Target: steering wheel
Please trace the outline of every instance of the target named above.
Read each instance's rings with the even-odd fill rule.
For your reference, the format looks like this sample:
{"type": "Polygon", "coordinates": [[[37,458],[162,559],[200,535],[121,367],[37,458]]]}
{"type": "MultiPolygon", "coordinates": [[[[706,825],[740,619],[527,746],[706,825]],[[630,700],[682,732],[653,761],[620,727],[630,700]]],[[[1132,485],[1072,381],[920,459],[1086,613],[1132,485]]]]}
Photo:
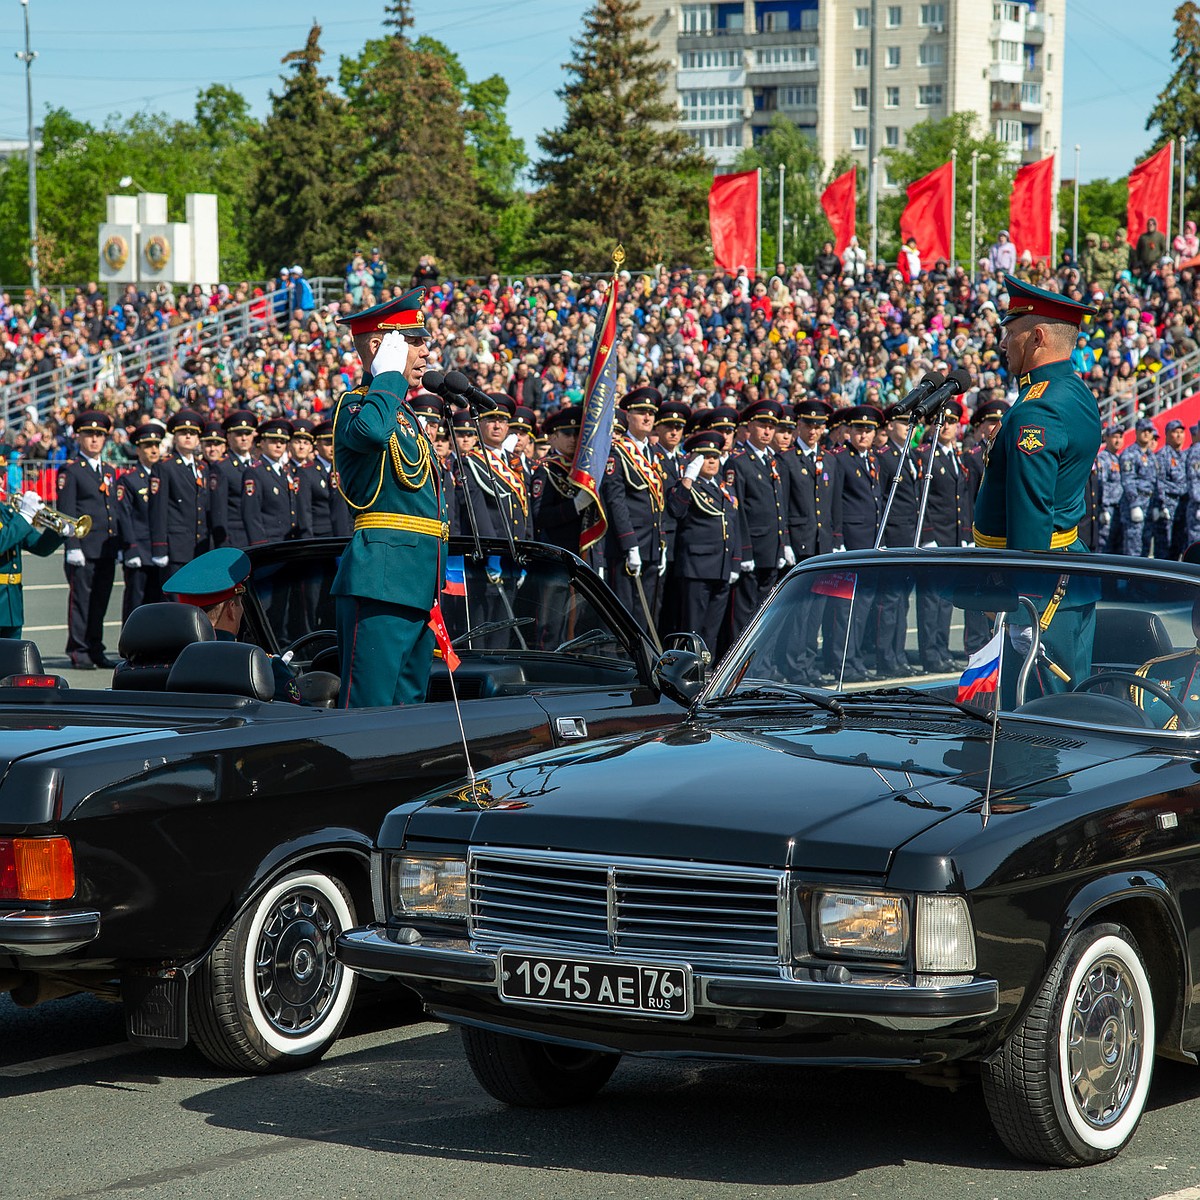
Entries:
{"type": "Polygon", "coordinates": [[[1131,672],[1119,671],[1097,673],[1087,677],[1070,690],[1074,693],[1090,691],[1101,683],[1119,681],[1149,692],[1165,704],[1179,719],[1181,727],[1191,729],[1198,727],[1195,715],[1185,707],[1181,701],[1157,683],[1131,672]]]}
{"type": "Polygon", "coordinates": [[[337,633],[333,630],[322,629],[311,631],[302,635],[282,650],[282,654],[292,653],[292,661],[309,662],[322,650],[337,644],[337,633]]]}

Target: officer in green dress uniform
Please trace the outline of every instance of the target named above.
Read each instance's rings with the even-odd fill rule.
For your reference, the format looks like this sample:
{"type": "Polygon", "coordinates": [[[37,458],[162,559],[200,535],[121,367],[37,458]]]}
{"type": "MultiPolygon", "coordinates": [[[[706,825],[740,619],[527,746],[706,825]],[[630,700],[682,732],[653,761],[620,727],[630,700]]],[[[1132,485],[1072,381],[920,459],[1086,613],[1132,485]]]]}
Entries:
{"type": "MultiPolygon", "coordinates": [[[[191,604],[201,609],[213,624],[216,640],[237,641],[243,617],[243,598],[251,571],[251,560],[242,550],[231,547],[223,547],[203,553],[178,569],[163,588],[164,593],[182,603],[191,604]]],[[[295,676],[283,657],[270,656],[275,685],[274,699],[298,704],[302,702],[295,676]]]]}
{"type": "MultiPolygon", "coordinates": [[[[1078,525],[1085,512],[1087,484],[1101,439],[1101,423],[1095,398],[1069,363],[1082,319],[1096,310],[1061,295],[1032,286],[1009,275],[1005,280],[1010,305],[1001,323],[1008,370],[1019,378],[1018,400],[1005,413],[988,451],[974,510],[974,539],[977,546],[1035,551],[1087,552],[1078,534],[1078,525]]],[[[1048,576],[1038,596],[1028,593],[1039,609],[1044,654],[1035,671],[1043,693],[1064,691],[1090,673],[1095,598],[1082,580],[1063,577],[1048,576]]],[[[1027,628],[1022,639],[1018,615],[1013,622],[1014,645],[1020,650],[1029,636],[1027,628]]],[[[1001,671],[1015,678],[1017,659],[1011,671],[1007,659],[1001,671]]]]}
{"type": "Polygon", "coordinates": [[[423,308],[424,288],[414,288],[397,298],[346,318],[366,373],[362,386],[340,396],[334,415],[334,473],[354,517],[354,532],[342,557],[331,592],[335,596],[341,667],[340,706],[353,707],[416,703],[425,698],[435,639],[428,624],[442,572],[449,527],[446,500],[434,447],[406,400],[410,390],[419,384],[429,354],[423,308]]]}
{"type": "Polygon", "coordinates": [[[20,498],[16,511],[0,505],[0,638],[21,638],[23,622],[22,564],[21,551],[26,549],[40,557],[46,557],[55,552],[62,543],[62,538],[51,530],[37,528],[31,523],[45,504],[35,491],[27,491],[20,498]]]}
{"type": "MultiPolygon", "coordinates": [[[[1191,621],[1193,633],[1197,640],[1195,647],[1148,661],[1137,670],[1136,674],[1160,686],[1200,721],[1200,600],[1193,605],[1191,621]]],[[[1158,728],[1176,730],[1180,728],[1179,716],[1169,705],[1149,690],[1130,686],[1130,696],[1133,702],[1153,719],[1158,728]]]]}

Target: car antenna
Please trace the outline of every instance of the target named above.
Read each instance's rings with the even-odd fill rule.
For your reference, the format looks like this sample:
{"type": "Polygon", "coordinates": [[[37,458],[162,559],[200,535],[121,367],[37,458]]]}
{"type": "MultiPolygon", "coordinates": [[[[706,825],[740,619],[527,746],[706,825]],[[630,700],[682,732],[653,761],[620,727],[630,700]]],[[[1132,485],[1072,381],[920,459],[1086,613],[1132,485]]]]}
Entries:
{"type": "Polygon", "coordinates": [[[999,658],[997,664],[996,691],[996,701],[991,713],[991,729],[990,734],[987,772],[981,814],[982,828],[986,829],[990,816],[990,805],[993,775],[995,749],[999,725],[999,715],[1001,699],[1001,676],[1005,642],[1007,638],[1007,624],[1002,613],[998,615],[999,635],[1001,639],[999,658]]]}

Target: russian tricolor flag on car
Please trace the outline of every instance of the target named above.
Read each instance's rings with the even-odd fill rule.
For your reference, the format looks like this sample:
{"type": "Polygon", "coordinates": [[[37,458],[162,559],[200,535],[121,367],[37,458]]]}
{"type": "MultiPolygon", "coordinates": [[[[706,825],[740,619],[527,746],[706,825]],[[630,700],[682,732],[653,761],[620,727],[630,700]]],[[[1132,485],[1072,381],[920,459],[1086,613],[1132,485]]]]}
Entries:
{"type": "Polygon", "coordinates": [[[992,639],[970,657],[967,667],[959,681],[957,699],[960,703],[968,702],[979,696],[996,692],[999,684],[1000,665],[1003,639],[1003,628],[992,639]]]}
{"type": "Polygon", "coordinates": [[[446,560],[446,567],[443,593],[450,596],[466,596],[465,575],[465,561],[463,556],[448,556],[446,560]]]}

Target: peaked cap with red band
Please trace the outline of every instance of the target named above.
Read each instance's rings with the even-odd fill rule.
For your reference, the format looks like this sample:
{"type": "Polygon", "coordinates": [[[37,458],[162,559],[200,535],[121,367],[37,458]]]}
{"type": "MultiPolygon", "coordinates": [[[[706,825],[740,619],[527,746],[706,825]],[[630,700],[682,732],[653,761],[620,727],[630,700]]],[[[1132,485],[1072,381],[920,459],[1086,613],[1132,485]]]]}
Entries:
{"type": "Polygon", "coordinates": [[[1095,307],[1075,301],[1059,293],[1039,288],[1009,275],[1005,279],[1005,285],[1009,298],[1008,308],[1000,323],[1003,326],[1020,317],[1029,315],[1068,322],[1078,327],[1086,315],[1093,315],[1098,311],[1095,307]]]}
{"type": "Polygon", "coordinates": [[[425,325],[425,314],[422,307],[426,292],[424,286],[408,290],[397,298],[339,319],[339,323],[348,327],[353,336],[378,332],[385,333],[395,330],[408,337],[430,338],[430,334],[425,325]]]}
{"type": "Polygon", "coordinates": [[[165,594],[174,596],[177,601],[206,609],[243,593],[251,572],[251,561],[243,551],[230,547],[222,547],[200,555],[180,568],[161,589],[165,594]]]}

